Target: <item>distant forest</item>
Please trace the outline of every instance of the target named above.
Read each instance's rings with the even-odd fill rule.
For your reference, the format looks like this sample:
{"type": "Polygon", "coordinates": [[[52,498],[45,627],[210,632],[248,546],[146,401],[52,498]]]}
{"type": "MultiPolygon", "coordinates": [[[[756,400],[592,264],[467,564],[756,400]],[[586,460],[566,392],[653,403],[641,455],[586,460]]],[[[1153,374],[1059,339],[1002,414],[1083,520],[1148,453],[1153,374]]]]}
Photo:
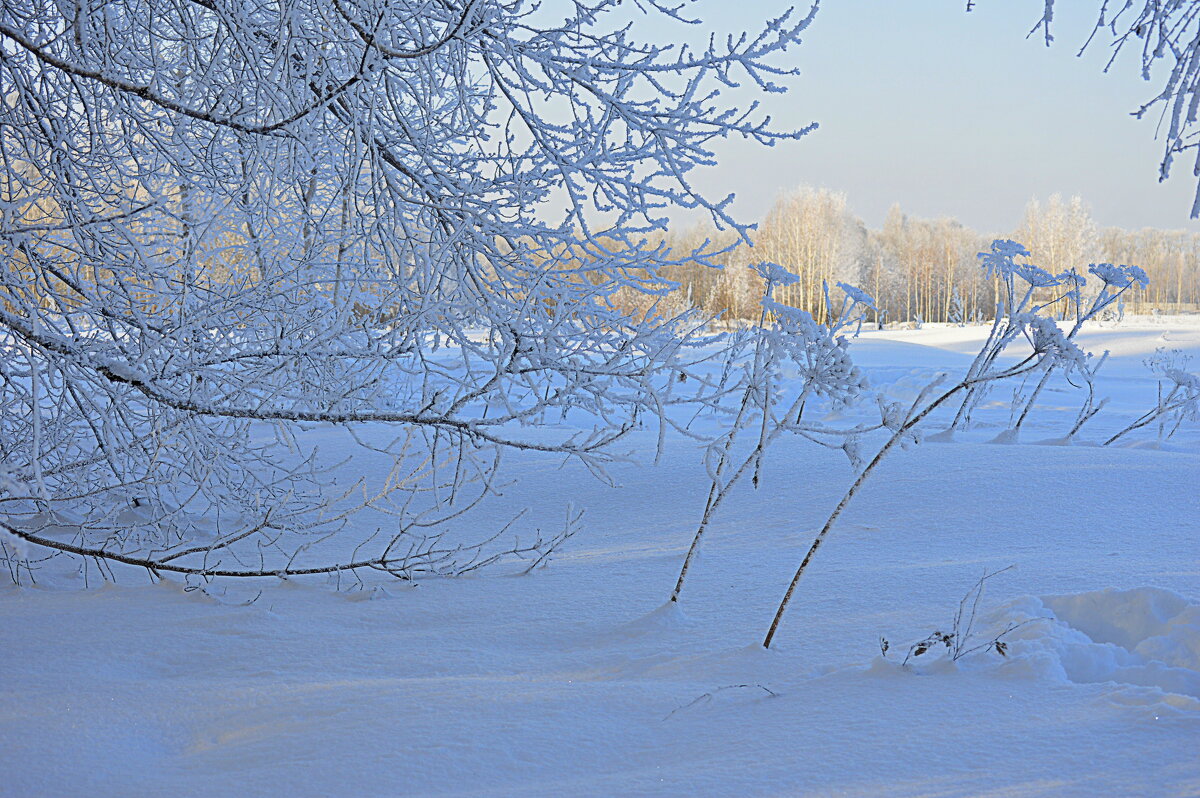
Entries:
{"type": "MultiPolygon", "coordinates": [[[[754,248],[736,244],[735,234],[705,225],[669,231],[663,241],[677,253],[693,251],[707,240],[710,253],[727,249],[710,259],[726,268],[716,270],[696,262],[665,266],[658,274],[680,286],[659,302],[658,313],[674,313],[691,306],[727,319],[756,319],[762,283],[746,264],[772,260],[799,275],[799,282],[777,292],[777,300],[810,311],[818,321],[824,321],[823,285],[827,282],[836,305],[842,295],[833,287],[839,280],[859,287],[875,296],[883,322],[953,322],[992,318],[996,303],[995,283],[983,273],[976,257],[995,238],[1012,238],[1030,249],[1030,261],[1055,274],[1073,267],[1086,276],[1091,263],[1133,264],[1142,267],[1151,279],[1148,290],[1133,292],[1123,308],[1129,313],[1200,311],[1200,234],[1180,230],[1099,228],[1080,197],[1030,201],[1018,229],[983,235],[950,218],[923,219],[906,216],[898,205],[891,207],[881,230],[871,230],[847,208],[845,195],[822,189],[802,189],[779,199],[753,233],[754,248]]],[[[633,310],[649,311],[651,299],[629,292],[619,299],[633,310]]],[[[1092,277],[1085,293],[1097,283],[1092,277]]],[[[1056,311],[1067,312],[1065,301],[1056,311]]]]}

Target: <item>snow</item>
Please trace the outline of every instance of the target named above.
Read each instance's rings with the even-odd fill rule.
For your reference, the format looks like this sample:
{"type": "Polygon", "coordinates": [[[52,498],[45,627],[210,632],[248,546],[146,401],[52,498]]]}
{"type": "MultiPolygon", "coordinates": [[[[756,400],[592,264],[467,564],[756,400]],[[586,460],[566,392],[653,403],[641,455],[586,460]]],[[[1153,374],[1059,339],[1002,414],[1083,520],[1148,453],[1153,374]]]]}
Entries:
{"type": "MultiPolygon", "coordinates": [[[[771,651],[758,645],[798,560],[854,475],[843,454],[784,437],[771,449],[758,490],[742,483],[719,510],[678,604],[665,603],[705,502],[706,477],[696,448],[674,445],[653,465],[654,429],[628,439],[642,461],[617,464],[610,488],[578,466],[519,452],[508,461],[510,483],[487,512],[464,517],[470,539],[528,507],[522,530],[560,528],[567,503],[586,510],[582,528],[544,568],[520,577],[517,563],[454,579],[373,582],[339,591],[325,579],[214,584],[202,591],[172,580],[151,584],[141,571],[119,572],[119,583],[83,590],[65,576],[30,586],[0,585],[0,794],[9,795],[760,795],[1186,795],[1200,793],[1200,574],[1195,526],[1200,515],[1200,431],[1193,422],[1162,443],[1151,428],[1106,447],[1095,445],[1154,405],[1157,382],[1142,362],[1161,347],[1200,356],[1200,324],[1180,317],[1087,326],[1075,339],[1087,352],[1112,352],[1096,381],[1110,402],[1070,445],[1051,446],[1073,423],[1081,394],[1053,380],[1012,446],[988,443],[1007,429],[1012,407],[1006,387],[989,394],[969,428],[946,443],[926,443],[889,456],[842,516],[802,580],[771,651]],[[983,574],[1013,565],[987,581],[971,639],[984,644],[1005,629],[1006,656],[985,649],[953,661],[940,649],[900,664],[906,646],[952,624],[959,602],[983,574]]],[[[865,332],[849,344],[855,362],[890,401],[910,401],[936,373],[961,374],[988,328],[927,325],[921,330],[865,332]]],[[[312,428],[303,444],[339,454],[340,430],[312,428]]]]}

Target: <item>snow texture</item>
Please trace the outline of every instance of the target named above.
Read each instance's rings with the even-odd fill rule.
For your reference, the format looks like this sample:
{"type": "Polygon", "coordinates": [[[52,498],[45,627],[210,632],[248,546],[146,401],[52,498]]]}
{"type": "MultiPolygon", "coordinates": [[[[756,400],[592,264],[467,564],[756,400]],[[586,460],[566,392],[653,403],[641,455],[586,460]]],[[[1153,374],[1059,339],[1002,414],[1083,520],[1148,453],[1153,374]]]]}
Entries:
{"type": "MultiPolygon", "coordinates": [[[[772,449],[758,488],[741,482],[718,513],[679,604],[665,602],[701,509],[708,482],[694,452],[671,447],[653,464],[654,432],[637,430],[629,439],[644,461],[615,464],[609,487],[582,468],[521,451],[510,463],[513,481],[487,512],[462,518],[464,536],[526,507],[528,529],[561,527],[565,500],[587,511],[583,529],[543,568],[519,578],[520,566],[500,567],[460,579],[380,580],[338,586],[335,577],[207,586],[117,568],[118,583],[82,591],[78,574],[43,567],[37,586],[0,587],[5,656],[0,659],[0,793],[7,795],[650,795],[1190,795],[1200,788],[1200,578],[1195,569],[1200,430],[1187,423],[1168,441],[1151,433],[1094,446],[1153,404],[1159,375],[1143,363],[1165,344],[1184,354],[1200,354],[1200,327],[1183,319],[1086,326],[1074,339],[1086,349],[1113,353],[1096,379],[1109,404],[1070,445],[1054,445],[1077,412],[1071,386],[1061,375],[1049,381],[1016,446],[988,445],[1012,413],[1004,391],[988,395],[952,443],[923,445],[891,455],[841,518],[802,583],[771,651],[758,644],[794,564],[854,474],[842,453],[783,437],[772,449]],[[1005,630],[1006,657],[988,648],[954,662],[937,650],[908,662],[880,654],[878,640],[912,641],[944,626],[982,572],[1016,566],[988,581],[972,636],[981,644],[1005,630]]],[[[927,324],[921,330],[865,332],[850,345],[858,368],[892,402],[908,402],[938,372],[962,373],[988,329],[927,324]]],[[[331,456],[357,452],[331,428],[304,432],[331,456]]],[[[356,454],[360,474],[383,465],[356,454]]]]}

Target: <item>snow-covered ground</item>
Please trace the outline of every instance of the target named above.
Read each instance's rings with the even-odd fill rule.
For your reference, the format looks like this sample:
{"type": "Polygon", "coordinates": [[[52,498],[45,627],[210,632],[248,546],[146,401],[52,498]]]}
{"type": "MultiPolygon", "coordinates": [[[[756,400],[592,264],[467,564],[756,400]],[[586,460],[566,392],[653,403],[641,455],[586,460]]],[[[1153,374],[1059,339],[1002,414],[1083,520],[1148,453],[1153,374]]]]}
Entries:
{"type": "MultiPolygon", "coordinates": [[[[527,526],[560,526],[568,503],[586,510],[583,529],[543,569],[522,577],[505,565],[464,578],[336,591],[326,580],[215,586],[206,593],[136,575],[87,591],[58,585],[0,586],[0,794],[7,795],[1132,795],[1200,795],[1200,427],[1193,421],[1162,445],[1151,427],[1107,447],[1094,446],[1154,404],[1156,380],[1141,362],[1161,346],[1200,358],[1200,324],[1186,319],[1153,319],[1087,328],[1079,339],[1091,352],[1112,351],[1098,382],[1109,403],[1070,446],[1054,445],[1073,423],[1081,395],[1065,383],[1051,383],[1015,446],[989,443],[1010,422],[1012,389],[995,390],[967,432],[891,455],[848,509],[806,573],[771,651],[759,645],[791,573],[853,476],[844,456],[787,438],[771,450],[759,489],[743,484],[721,509],[679,605],[665,605],[708,489],[694,447],[673,445],[661,462],[614,466],[615,488],[596,481],[583,468],[526,456],[509,460],[511,484],[493,507],[496,519],[528,506],[527,526]],[[970,643],[985,646],[1010,625],[1003,656],[991,646],[951,662],[942,645],[901,665],[908,647],[936,630],[951,631],[959,603],[983,574],[1012,566],[987,581],[970,643]]],[[[929,325],[923,330],[866,332],[851,345],[855,359],[890,397],[910,400],[933,373],[964,369],[986,329],[929,325]]],[[[649,453],[654,435],[648,430],[633,447],[649,453]]]]}

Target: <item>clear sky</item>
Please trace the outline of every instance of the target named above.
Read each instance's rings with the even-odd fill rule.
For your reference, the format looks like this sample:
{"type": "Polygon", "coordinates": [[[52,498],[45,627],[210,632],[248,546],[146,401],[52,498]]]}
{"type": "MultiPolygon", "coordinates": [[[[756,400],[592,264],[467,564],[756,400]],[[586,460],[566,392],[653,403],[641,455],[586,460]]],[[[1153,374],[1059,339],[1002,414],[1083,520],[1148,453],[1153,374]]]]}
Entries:
{"type": "MultiPolygon", "coordinates": [[[[1043,0],[976,0],[976,10],[966,14],[964,0],[825,0],[793,58],[802,71],[787,94],[768,97],[771,114],[783,124],[794,128],[816,120],[821,128],[800,141],[769,149],[732,141],[718,150],[722,165],[695,176],[695,183],[713,195],[735,192],[738,218],[759,219],[779,194],[801,185],[823,186],[846,193],[851,209],[873,227],[880,226],[888,208],[897,201],[910,216],[951,216],[982,232],[1006,232],[1016,226],[1030,197],[1082,195],[1100,225],[1200,229],[1188,216],[1196,186],[1187,157],[1177,159],[1169,182],[1157,182],[1163,142],[1156,136],[1156,119],[1135,120],[1129,113],[1155,94],[1161,83],[1141,81],[1137,57],[1132,51],[1104,75],[1109,40],[1099,38],[1081,59],[1075,56],[1095,21],[1100,0],[1058,0],[1054,45],[1047,49],[1041,36],[1025,37],[1042,12],[1043,0]]],[[[707,29],[720,32],[748,29],[792,4],[780,0],[723,0],[701,4],[707,29]]]]}

